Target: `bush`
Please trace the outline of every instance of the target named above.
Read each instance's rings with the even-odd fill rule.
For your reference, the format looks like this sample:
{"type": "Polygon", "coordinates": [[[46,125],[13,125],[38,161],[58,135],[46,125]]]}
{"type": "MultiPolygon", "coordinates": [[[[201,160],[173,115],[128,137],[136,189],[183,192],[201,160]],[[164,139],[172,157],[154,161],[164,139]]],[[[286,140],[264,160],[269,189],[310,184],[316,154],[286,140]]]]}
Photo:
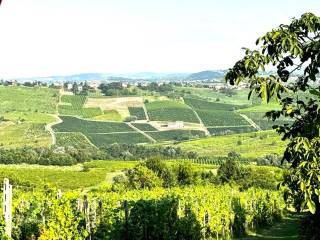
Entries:
{"type": "Polygon", "coordinates": [[[156,173],[144,166],[140,165],[139,165],[134,168],[127,171],[126,175],[128,179],[128,183],[131,188],[136,189],[150,189],[156,187],[161,187],[163,183],[162,179],[159,178],[156,173]]]}

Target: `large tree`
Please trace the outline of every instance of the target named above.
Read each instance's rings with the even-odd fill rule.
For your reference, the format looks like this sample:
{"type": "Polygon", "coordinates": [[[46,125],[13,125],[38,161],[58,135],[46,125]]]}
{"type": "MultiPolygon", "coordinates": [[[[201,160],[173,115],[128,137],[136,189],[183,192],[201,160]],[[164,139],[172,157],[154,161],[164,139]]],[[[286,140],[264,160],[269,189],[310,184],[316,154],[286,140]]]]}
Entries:
{"type": "Polygon", "coordinates": [[[288,200],[293,200],[296,207],[302,209],[306,207],[313,213],[320,214],[320,108],[320,91],[318,75],[320,66],[320,18],[312,13],[305,13],[298,19],[293,19],[289,25],[283,24],[262,36],[256,42],[256,50],[245,49],[245,56],[230,69],[226,75],[226,80],[232,85],[247,81],[250,85],[249,99],[253,92],[259,97],[267,102],[271,101],[277,101],[282,105],[282,109],[278,111],[270,111],[265,114],[269,119],[274,120],[283,117],[293,119],[292,123],[274,127],[288,142],[283,158],[284,161],[288,161],[291,165],[289,172],[286,176],[283,185],[288,200]],[[265,68],[274,69],[274,74],[266,74],[265,68]]]}

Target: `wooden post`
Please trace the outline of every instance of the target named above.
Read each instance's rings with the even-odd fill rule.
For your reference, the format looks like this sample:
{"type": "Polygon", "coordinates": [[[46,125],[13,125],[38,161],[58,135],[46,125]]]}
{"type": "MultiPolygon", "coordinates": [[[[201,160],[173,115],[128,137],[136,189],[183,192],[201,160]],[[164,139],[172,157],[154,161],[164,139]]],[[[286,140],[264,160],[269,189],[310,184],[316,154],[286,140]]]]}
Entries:
{"type": "Polygon", "coordinates": [[[3,207],[3,211],[5,222],[5,232],[8,237],[11,238],[12,226],[12,185],[10,185],[9,181],[10,180],[5,178],[4,180],[3,195],[4,204],[3,207]]]}
{"type": "Polygon", "coordinates": [[[128,208],[128,202],[126,199],[123,203],[123,205],[125,213],[125,240],[128,240],[129,239],[128,224],[129,211],[128,208]]]}

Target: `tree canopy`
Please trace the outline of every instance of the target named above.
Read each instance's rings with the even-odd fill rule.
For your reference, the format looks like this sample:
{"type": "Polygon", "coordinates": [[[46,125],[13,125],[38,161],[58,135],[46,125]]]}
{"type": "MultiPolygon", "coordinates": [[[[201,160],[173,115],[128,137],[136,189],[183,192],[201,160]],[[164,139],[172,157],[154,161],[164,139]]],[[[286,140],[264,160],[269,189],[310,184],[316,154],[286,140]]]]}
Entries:
{"type": "Polygon", "coordinates": [[[289,141],[282,160],[291,163],[290,172],[282,185],[285,189],[287,200],[292,200],[298,208],[302,209],[306,207],[313,213],[320,214],[320,117],[320,109],[319,105],[320,95],[320,85],[317,79],[319,75],[320,61],[320,17],[310,13],[305,13],[298,19],[293,19],[289,25],[283,24],[257,39],[256,43],[257,47],[255,50],[245,49],[245,56],[230,69],[226,75],[226,81],[233,85],[247,80],[250,86],[249,100],[253,92],[266,102],[274,100],[279,102],[282,106],[282,110],[268,111],[266,115],[270,120],[275,120],[281,117],[292,118],[292,124],[275,125],[274,128],[283,136],[283,140],[289,141]],[[277,71],[273,74],[266,74],[264,70],[271,67],[277,71]]]}

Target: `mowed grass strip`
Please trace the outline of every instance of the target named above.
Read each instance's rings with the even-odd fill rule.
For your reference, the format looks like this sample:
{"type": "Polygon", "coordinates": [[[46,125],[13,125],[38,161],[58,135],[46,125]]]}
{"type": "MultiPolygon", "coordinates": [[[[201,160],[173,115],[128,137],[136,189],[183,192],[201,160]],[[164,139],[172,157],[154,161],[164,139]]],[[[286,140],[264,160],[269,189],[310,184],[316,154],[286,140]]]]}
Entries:
{"type": "Polygon", "coordinates": [[[181,102],[168,100],[166,101],[156,101],[146,104],[147,111],[149,116],[150,120],[157,121],[182,121],[187,122],[198,123],[199,121],[198,119],[190,107],[183,103],[181,102]]]}
{"type": "Polygon", "coordinates": [[[129,111],[131,116],[136,116],[138,120],[145,120],[146,118],[144,109],[141,107],[128,107],[129,111]]]}
{"type": "Polygon", "coordinates": [[[75,117],[66,116],[62,116],[59,118],[61,118],[63,122],[59,124],[53,126],[53,129],[57,132],[81,132],[85,134],[90,133],[102,133],[123,132],[134,132],[134,130],[126,124],[121,122],[111,122],[93,121],[80,119],[75,117]]]}
{"type": "Polygon", "coordinates": [[[95,146],[99,147],[103,147],[112,144],[116,143],[121,144],[131,144],[146,143],[150,143],[150,140],[140,133],[136,132],[131,132],[133,133],[124,133],[96,134],[91,134],[87,133],[86,135],[95,146]]]}

